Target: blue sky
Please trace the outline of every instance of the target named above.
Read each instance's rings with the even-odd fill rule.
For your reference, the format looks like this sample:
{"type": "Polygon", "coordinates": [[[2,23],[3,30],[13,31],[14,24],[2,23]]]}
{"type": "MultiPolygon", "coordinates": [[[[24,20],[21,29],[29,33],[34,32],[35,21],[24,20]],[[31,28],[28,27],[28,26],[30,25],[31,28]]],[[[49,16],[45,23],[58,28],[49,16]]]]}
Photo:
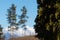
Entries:
{"type": "Polygon", "coordinates": [[[26,24],[27,25],[31,27],[33,27],[35,18],[37,14],[37,4],[36,0],[0,0],[0,23],[2,26],[3,27],[7,27],[9,25],[7,19],[7,15],[5,14],[9,14],[7,12],[7,8],[8,10],[10,6],[11,7],[12,4],[15,4],[16,6],[16,14],[21,15],[22,11],[21,13],[21,10],[24,5],[27,9],[27,16],[29,16],[29,18],[26,24]]]}

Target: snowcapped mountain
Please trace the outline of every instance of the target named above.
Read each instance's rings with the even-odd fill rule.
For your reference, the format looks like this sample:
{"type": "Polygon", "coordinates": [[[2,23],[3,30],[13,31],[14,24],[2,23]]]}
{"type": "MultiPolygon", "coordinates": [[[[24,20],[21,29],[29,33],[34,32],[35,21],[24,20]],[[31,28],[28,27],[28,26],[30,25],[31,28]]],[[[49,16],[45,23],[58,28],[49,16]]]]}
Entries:
{"type": "Polygon", "coordinates": [[[24,36],[35,35],[36,34],[33,27],[26,26],[27,29],[25,31],[23,28],[19,28],[19,29],[12,32],[13,31],[8,31],[8,30],[7,26],[6,28],[3,28],[3,32],[5,36],[5,40],[7,40],[11,37],[20,37],[24,36]]]}

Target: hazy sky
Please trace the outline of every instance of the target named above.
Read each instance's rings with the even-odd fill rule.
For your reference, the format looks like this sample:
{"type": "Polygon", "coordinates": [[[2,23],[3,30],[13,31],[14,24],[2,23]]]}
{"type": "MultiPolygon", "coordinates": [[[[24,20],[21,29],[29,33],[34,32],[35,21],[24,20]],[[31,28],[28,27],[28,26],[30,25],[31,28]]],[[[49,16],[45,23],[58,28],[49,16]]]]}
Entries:
{"type": "Polygon", "coordinates": [[[0,0],[0,23],[2,26],[3,27],[7,27],[9,25],[7,19],[7,15],[5,14],[9,14],[7,12],[7,8],[8,10],[10,6],[11,7],[12,4],[15,4],[16,6],[16,14],[21,15],[22,12],[21,11],[22,7],[25,6],[26,6],[27,10],[27,16],[29,16],[29,18],[26,24],[27,25],[31,27],[33,27],[35,18],[37,14],[37,4],[36,0],[0,0]]]}

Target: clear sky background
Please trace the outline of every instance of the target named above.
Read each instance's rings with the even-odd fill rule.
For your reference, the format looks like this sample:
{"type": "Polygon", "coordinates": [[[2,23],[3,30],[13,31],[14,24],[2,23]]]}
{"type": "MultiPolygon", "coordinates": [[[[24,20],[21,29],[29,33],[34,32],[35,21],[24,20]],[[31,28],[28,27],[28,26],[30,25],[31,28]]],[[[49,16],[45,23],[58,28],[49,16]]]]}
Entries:
{"type": "Polygon", "coordinates": [[[26,24],[27,25],[31,27],[33,27],[35,18],[36,18],[37,12],[37,4],[36,0],[0,0],[0,23],[2,26],[3,27],[7,27],[9,25],[7,19],[7,15],[5,14],[8,14],[7,9],[9,9],[9,6],[10,8],[12,4],[15,4],[16,6],[16,14],[21,15],[22,11],[21,13],[21,10],[24,5],[27,9],[27,16],[29,16],[29,18],[26,24]]]}

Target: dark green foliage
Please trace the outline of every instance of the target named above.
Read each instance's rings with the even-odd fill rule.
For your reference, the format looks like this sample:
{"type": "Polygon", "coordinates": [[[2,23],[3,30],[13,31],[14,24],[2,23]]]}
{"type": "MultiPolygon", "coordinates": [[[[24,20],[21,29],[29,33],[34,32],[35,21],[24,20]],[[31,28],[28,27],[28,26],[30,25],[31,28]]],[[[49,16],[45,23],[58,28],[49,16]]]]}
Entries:
{"type": "Polygon", "coordinates": [[[3,37],[1,35],[3,35],[3,29],[0,24],[0,38],[3,37]]]}
{"type": "Polygon", "coordinates": [[[16,19],[17,16],[16,11],[16,7],[13,3],[12,5],[8,10],[8,21],[10,25],[10,26],[7,27],[10,28],[9,31],[13,30],[11,31],[17,30],[19,25],[23,26],[21,27],[25,29],[24,30],[28,29],[24,26],[27,21],[28,16],[27,15],[27,10],[25,6],[23,6],[22,10],[21,8],[22,14],[18,16],[19,17],[19,21],[17,23],[17,18],[16,19]]]}
{"type": "Polygon", "coordinates": [[[8,10],[8,21],[11,26],[14,25],[16,25],[16,8],[14,4],[12,4],[12,5],[8,10]]]}
{"type": "Polygon", "coordinates": [[[44,39],[45,40],[57,40],[57,37],[59,29],[58,27],[59,27],[58,23],[59,25],[59,21],[58,21],[60,18],[59,14],[56,19],[56,13],[57,15],[56,11],[57,13],[57,7],[56,9],[55,5],[58,0],[37,0],[38,8],[38,14],[35,20],[35,24],[36,23],[34,26],[36,34],[37,33],[36,37],[38,37],[38,38],[43,40],[44,39]],[[46,28],[49,27],[48,29],[46,28]],[[55,31],[54,29],[55,27],[55,31]],[[43,10],[42,11],[42,9],[43,9],[43,10]],[[40,14],[40,12],[41,12],[41,13],[40,14]],[[49,26],[46,26],[47,25],[49,26]],[[54,31],[53,32],[53,30],[54,30],[54,31]],[[42,39],[42,38],[43,38],[43,39],[42,39]]]}
{"type": "Polygon", "coordinates": [[[0,24],[0,31],[1,33],[3,28],[2,28],[0,24]]]}
{"type": "Polygon", "coordinates": [[[20,19],[18,23],[21,24],[23,24],[28,21],[25,19],[29,16],[25,15],[27,14],[27,9],[26,11],[25,5],[22,10],[21,8],[22,13],[19,17],[19,19],[20,19]]]}

